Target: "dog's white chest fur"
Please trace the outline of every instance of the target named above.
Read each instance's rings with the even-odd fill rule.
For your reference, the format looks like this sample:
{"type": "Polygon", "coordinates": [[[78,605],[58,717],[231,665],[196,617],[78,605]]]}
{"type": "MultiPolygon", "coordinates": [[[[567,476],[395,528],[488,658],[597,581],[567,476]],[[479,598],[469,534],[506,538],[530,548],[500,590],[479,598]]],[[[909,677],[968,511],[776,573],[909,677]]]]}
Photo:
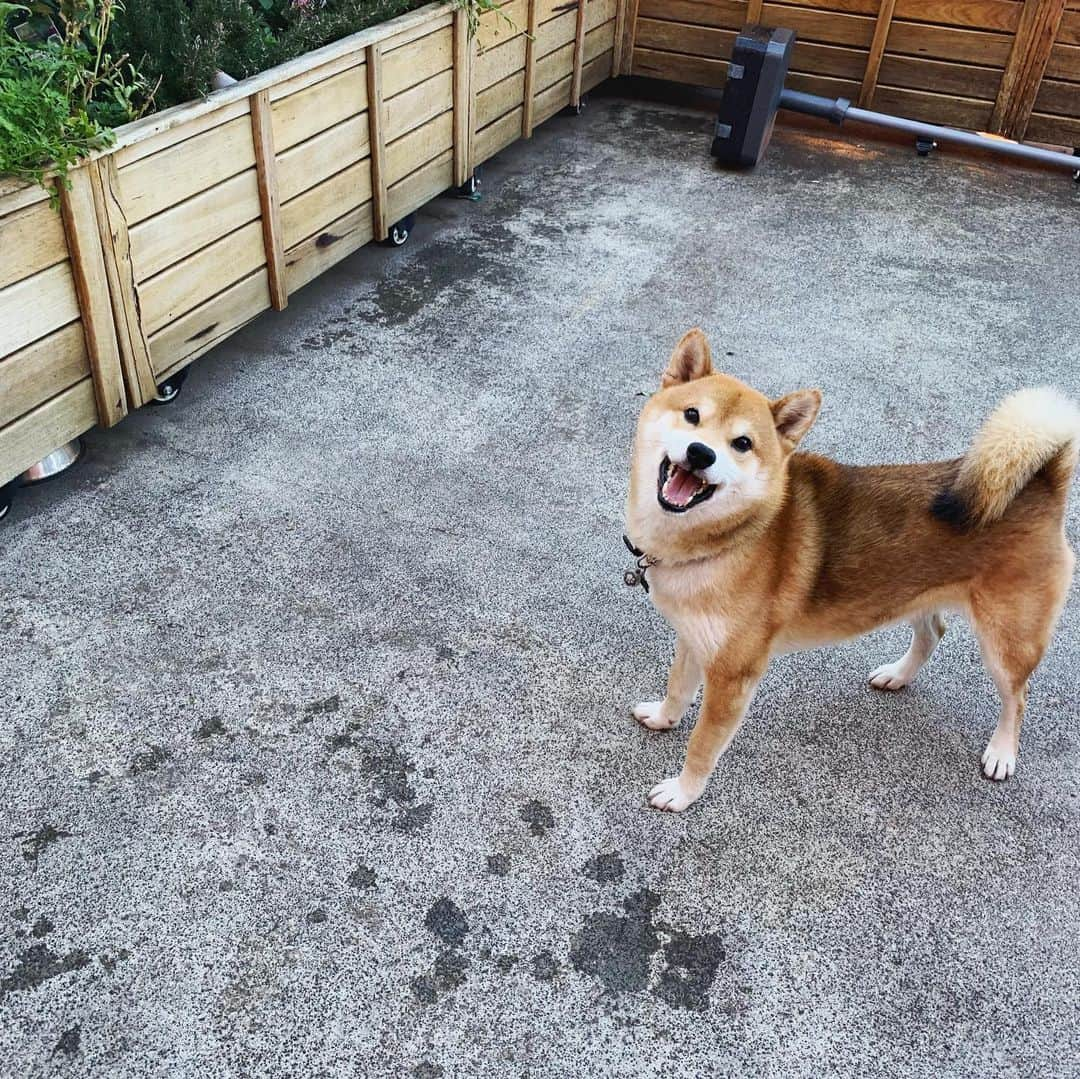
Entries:
{"type": "Polygon", "coordinates": [[[722,650],[730,633],[731,620],[725,609],[723,591],[717,588],[717,567],[714,561],[703,563],[693,563],[683,566],[656,565],[649,573],[653,602],[685,644],[701,662],[706,662],[722,650]]]}

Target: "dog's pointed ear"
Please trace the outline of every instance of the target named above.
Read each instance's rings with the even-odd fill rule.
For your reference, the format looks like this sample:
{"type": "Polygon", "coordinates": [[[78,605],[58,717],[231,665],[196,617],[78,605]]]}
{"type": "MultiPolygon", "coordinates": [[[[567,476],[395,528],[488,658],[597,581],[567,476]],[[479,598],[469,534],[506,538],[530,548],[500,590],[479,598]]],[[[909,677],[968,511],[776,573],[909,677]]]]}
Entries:
{"type": "Polygon", "coordinates": [[[795,448],[814,423],[821,405],[822,395],[818,389],[804,389],[788,394],[770,404],[777,432],[785,449],[789,452],[795,448]]]}
{"type": "Polygon", "coordinates": [[[661,387],[666,388],[705,377],[713,373],[709,344],[701,328],[694,328],[685,333],[677,345],[662,376],[661,387]]]}

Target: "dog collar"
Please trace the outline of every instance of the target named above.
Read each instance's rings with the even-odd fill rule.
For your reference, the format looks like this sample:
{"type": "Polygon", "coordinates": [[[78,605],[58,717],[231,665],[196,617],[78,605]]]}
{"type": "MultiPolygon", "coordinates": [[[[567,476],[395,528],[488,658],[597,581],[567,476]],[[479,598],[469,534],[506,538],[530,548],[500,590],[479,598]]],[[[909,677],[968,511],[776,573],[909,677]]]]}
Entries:
{"type": "Polygon", "coordinates": [[[659,564],[659,560],[646,554],[634,545],[625,533],[622,538],[625,546],[636,559],[636,564],[635,568],[625,570],[623,576],[624,584],[630,587],[641,586],[645,592],[649,593],[649,586],[646,576],[647,570],[653,566],[659,564]]]}

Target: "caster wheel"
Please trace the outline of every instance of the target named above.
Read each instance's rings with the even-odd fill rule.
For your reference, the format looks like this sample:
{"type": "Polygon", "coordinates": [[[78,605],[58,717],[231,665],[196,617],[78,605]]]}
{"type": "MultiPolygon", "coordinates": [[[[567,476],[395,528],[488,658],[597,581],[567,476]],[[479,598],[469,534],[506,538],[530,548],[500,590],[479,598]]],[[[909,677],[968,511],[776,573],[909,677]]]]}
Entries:
{"type": "Polygon", "coordinates": [[[12,482],[0,487],[0,521],[6,517],[10,510],[14,493],[15,483],[12,482]]]}
{"type": "Polygon", "coordinates": [[[582,96],[576,105],[571,104],[566,110],[569,115],[576,116],[580,116],[586,108],[587,102],[587,97],[582,96]]]}
{"type": "Polygon", "coordinates": [[[385,242],[385,246],[396,247],[401,247],[407,242],[412,232],[415,222],[415,215],[411,214],[406,217],[392,226],[385,242]]]}
{"type": "Polygon", "coordinates": [[[455,195],[457,198],[471,201],[479,201],[481,198],[481,181],[478,173],[474,173],[467,181],[455,190],[455,195]]]}
{"type": "Polygon", "coordinates": [[[157,386],[157,395],[150,403],[154,405],[162,405],[170,403],[176,399],[179,394],[188,374],[189,369],[185,368],[170,377],[157,386]]]}

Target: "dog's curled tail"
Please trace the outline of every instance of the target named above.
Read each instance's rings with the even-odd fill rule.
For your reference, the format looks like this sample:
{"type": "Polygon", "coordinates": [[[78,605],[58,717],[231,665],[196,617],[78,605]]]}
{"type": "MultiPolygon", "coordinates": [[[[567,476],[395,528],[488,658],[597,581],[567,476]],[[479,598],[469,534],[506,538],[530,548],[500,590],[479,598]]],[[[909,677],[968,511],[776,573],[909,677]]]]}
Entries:
{"type": "Polygon", "coordinates": [[[988,418],[962,460],[955,481],[938,494],[932,506],[934,516],[959,528],[975,528],[991,524],[1001,518],[1012,501],[1038,473],[1044,472],[1054,491],[1064,493],[1071,479],[1080,446],[1080,411],[1074,403],[1053,388],[1042,387],[1022,390],[1006,398],[988,418]]]}

